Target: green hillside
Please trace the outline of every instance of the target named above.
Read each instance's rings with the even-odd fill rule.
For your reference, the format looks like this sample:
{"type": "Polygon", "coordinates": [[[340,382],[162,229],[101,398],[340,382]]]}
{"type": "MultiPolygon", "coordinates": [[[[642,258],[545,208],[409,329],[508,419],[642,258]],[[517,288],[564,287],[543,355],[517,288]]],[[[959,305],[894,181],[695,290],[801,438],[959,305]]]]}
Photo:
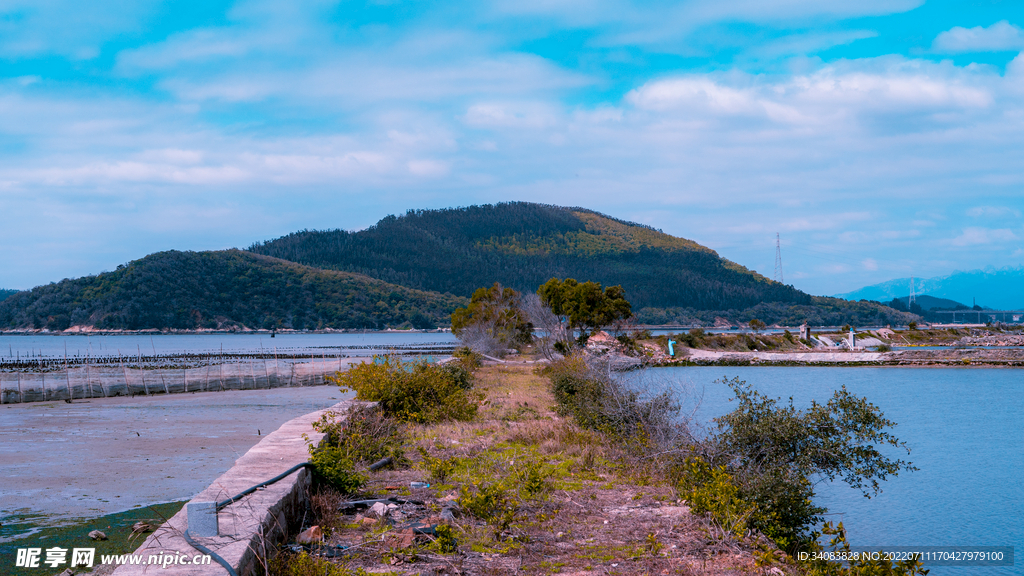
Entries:
{"type": "Polygon", "coordinates": [[[0,289],[0,301],[2,301],[18,292],[18,290],[0,289]]]}
{"type": "Polygon", "coordinates": [[[424,328],[448,324],[452,309],[466,304],[468,299],[410,289],[352,273],[322,270],[245,251],[228,250],[211,252],[160,252],[118,267],[117,271],[51,284],[12,295],[0,303],[0,328],[47,328],[58,331],[73,325],[89,325],[104,329],[131,329],[164,328],[183,329],[239,327],[312,329],[321,328],[379,328],[405,326],[424,328]]]}
{"type": "Polygon", "coordinates": [[[417,289],[468,296],[477,288],[497,282],[529,293],[552,277],[598,281],[605,285],[622,285],[635,309],[682,307],[697,310],[741,310],[766,302],[809,306],[812,297],[790,286],[780,284],[728,260],[696,242],[672,236],[646,226],[618,220],[589,210],[528,203],[506,203],[453,209],[412,211],[403,216],[390,216],[363,231],[303,231],[250,247],[249,251],[321,268],[353,272],[417,289]]]}

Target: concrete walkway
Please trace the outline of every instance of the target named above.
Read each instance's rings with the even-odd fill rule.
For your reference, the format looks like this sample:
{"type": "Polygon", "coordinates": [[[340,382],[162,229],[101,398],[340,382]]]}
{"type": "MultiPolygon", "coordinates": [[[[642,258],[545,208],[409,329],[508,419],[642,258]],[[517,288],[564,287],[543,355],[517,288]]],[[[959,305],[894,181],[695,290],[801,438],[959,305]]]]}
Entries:
{"type": "MultiPolygon", "coordinates": [[[[240,576],[262,573],[261,558],[284,537],[294,532],[301,521],[311,478],[309,469],[301,469],[277,483],[257,491],[219,511],[219,536],[193,539],[221,556],[235,568],[240,576]]],[[[252,486],[272,478],[309,458],[305,434],[312,442],[319,443],[323,435],[312,431],[311,425],[328,410],[320,410],[290,420],[251,449],[230,469],[194,498],[191,502],[207,502],[225,500],[252,486]]],[[[181,536],[188,526],[187,506],[149,536],[134,554],[142,556],[141,565],[117,567],[112,574],[116,576],[140,576],[144,574],[167,576],[226,576],[226,570],[215,562],[196,566],[191,564],[145,565],[152,557],[161,558],[186,556],[190,560],[200,554],[181,536]]],[[[330,410],[343,411],[353,404],[351,400],[334,405],[330,410]]]]}

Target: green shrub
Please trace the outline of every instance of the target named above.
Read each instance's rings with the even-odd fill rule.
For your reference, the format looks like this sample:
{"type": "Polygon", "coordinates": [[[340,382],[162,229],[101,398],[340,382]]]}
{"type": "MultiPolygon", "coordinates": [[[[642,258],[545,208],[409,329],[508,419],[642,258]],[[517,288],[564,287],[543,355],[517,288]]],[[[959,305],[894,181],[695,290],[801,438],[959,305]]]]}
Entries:
{"type": "Polygon", "coordinates": [[[716,419],[718,430],[704,451],[715,455],[712,464],[725,466],[738,490],[738,497],[756,507],[749,524],[786,549],[807,545],[812,539],[810,529],[821,520],[826,509],[813,505],[813,480],[838,478],[870,497],[880,491],[879,481],[903,471],[917,470],[910,463],[885,457],[875,446],[884,445],[906,449],[906,445],[886,431],[896,424],[886,419],[879,409],[862,398],[854,397],[843,386],[825,405],[813,402],[807,410],[797,410],[791,400],[786,406],[760,394],[738,379],[723,382],[733,389],[739,405],[734,411],[716,419]]]}
{"type": "Polygon", "coordinates": [[[436,527],[436,537],[433,543],[434,550],[442,554],[451,554],[457,552],[457,547],[458,543],[455,537],[453,528],[445,524],[441,524],[436,527]]]}
{"type": "Polygon", "coordinates": [[[458,360],[467,370],[471,372],[479,368],[482,363],[482,356],[479,354],[473,351],[467,346],[460,346],[453,351],[452,356],[458,360]]]}
{"type": "Polygon", "coordinates": [[[282,554],[271,560],[268,566],[268,572],[270,576],[366,576],[366,572],[361,569],[354,570],[334,563],[325,557],[313,556],[303,552],[299,554],[282,554]]]}
{"type": "MultiPolygon", "coordinates": [[[[801,564],[806,576],[925,576],[930,571],[923,568],[921,560],[909,560],[891,561],[881,556],[874,558],[864,555],[853,556],[851,548],[846,538],[846,532],[841,522],[835,527],[830,521],[824,525],[822,533],[831,537],[828,548],[840,557],[855,558],[847,562],[833,561],[817,558],[801,564]]],[[[813,551],[821,551],[825,549],[815,540],[810,544],[813,551]]]]}
{"type": "Polygon", "coordinates": [[[456,457],[442,458],[431,456],[427,450],[420,446],[418,450],[422,458],[422,467],[426,469],[430,475],[430,479],[438,483],[443,483],[452,476],[455,471],[459,461],[456,457]]]}
{"type": "Polygon", "coordinates": [[[435,365],[422,361],[405,365],[397,356],[374,357],[374,362],[355,365],[345,372],[340,372],[328,378],[345,390],[355,390],[357,399],[378,402],[384,413],[404,422],[435,423],[451,420],[468,421],[476,416],[480,396],[471,392],[472,381],[464,365],[435,365]]]}
{"type": "Polygon", "coordinates": [[[394,420],[383,415],[381,410],[372,408],[354,408],[341,420],[336,412],[328,412],[312,425],[314,430],[326,434],[319,447],[310,442],[308,446],[315,475],[321,481],[343,493],[350,493],[360,488],[366,479],[359,469],[387,457],[392,457],[392,468],[409,464],[402,449],[405,442],[405,436],[394,420]]]}
{"type": "Polygon", "coordinates": [[[460,489],[460,495],[458,501],[461,508],[469,514],[492,525],[497,533],[505,532],[514,521],[521,505],[513,491],[502,482],[474,482],[469,486],[463,485],[460,489]]]}
{"type": "Polygon", "coordinates": [[[738,537],[743,536],[747,531],[750,518],[757,508],[740,497],[740,489],[735,483],[731,475],[726,472],[725,466],[712,466],[703,459],[695,457],[686,460],[679,484],[681,496],[686,500],[692,512],[699,514],[708,514],[726,531],[738,537]]]}

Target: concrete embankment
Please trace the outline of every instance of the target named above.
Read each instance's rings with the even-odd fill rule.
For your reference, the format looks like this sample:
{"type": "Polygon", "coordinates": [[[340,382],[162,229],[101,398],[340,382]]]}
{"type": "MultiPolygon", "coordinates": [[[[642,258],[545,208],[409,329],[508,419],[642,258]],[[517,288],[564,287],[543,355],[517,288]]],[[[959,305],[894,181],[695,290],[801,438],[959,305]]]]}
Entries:
{"type": "MultiPolygon", "coordinates": [[[[218,536],[192,538],[226,560],[240,576],[248,576],[264,572],[267,552],[297,530],[302,520],[311,480],[310,470],[303,468],[278,482],[255,492],[223,508],[217,515],[218,536]]],[[[327,411],[322,409],[288,421],[237,460],[235,465],[194,498],[190,502],[214,502],[228,499],[253,486],[274,477],[309,458],[305,434],[312,443],[319,443],[324,435],[312,431],[311,425],[327,411]]],[[[112,573],[116,576],[136,576],[157,571],[161,574],[222,576],[226,573],[223,567],[215,563],[198,565],[174,563],[163,565],[163,559],[185,557],[191,559],[200,553],[182,536],[188,526],[188,503],[184,508],[148,537],[135,552],[145,563],[156,557],[159,565],[121,566],[112,573]]],[[[336,405],[329,410],[344,411],[355,402],[347,401],[336,405]]]]}
{"type": "Polygon", "coordinates": [[[814,352],[745,352],[692,349],[680,349],[675,360],[666,360],[664,364],[734,365],[749,364],[772,365],[870,365],[901,366],[991,366],[1019,367],[1024,365],[1024,349],[994,349],[972,348],[956,349],[951,348],[936,350],[903,350],[888,352],[858,352],[854,351],[814,352]]]}

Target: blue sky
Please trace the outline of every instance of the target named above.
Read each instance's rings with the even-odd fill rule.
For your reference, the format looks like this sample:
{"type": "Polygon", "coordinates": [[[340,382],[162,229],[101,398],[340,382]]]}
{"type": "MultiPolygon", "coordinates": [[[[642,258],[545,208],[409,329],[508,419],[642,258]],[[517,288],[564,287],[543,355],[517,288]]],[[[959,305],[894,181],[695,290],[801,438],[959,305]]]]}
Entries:
{"type": "Polygon", "coordinates": [[[510,0],[463,2],[196,1],[0,1],[0,287],[23,288],[106,270],[158,250],[240,248],[302,228],[365,228],[387,214],[430,208],[519,200],[584,206],[701,242],[742,264],[773,276],[776,232],[781,235],[785,281],[817,295],[845,292],[890,278],[1024,264],[1024,3],[996,1],[700,0],[677,2],[510,0]]]}

